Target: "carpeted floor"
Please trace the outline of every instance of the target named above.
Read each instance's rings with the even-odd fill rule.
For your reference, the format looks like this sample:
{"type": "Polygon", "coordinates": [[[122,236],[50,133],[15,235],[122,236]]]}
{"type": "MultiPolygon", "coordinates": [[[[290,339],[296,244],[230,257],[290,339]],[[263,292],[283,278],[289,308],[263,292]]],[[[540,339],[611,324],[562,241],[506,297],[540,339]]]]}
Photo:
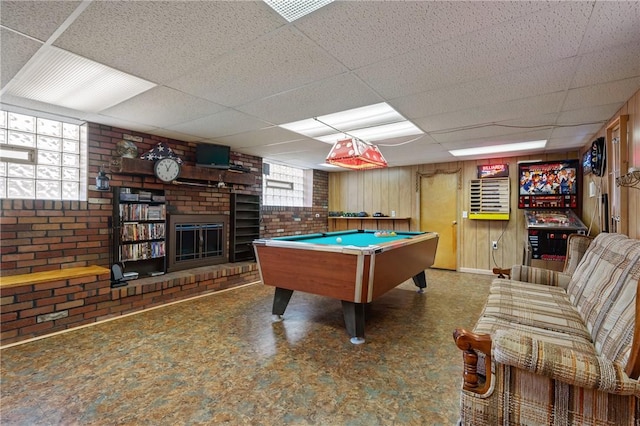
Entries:
{"type": "Polygon", "coordinates": [[[455,326],[472,327],[481,311],[492,277],[436,270],[427,270],[428,288],[424,294],[418,294],[410,280],[372,303],[366,317],[366,344],[352,345],[345,331],[340,301],[297,292],[292,297],[283,322],[273,323],[271,316],[273,288],[254,284],[1,350],[0,425],[205,425],[452,425],[458,420],[458,398],[462,375],[461,354],[450,337],[455,326]]]}

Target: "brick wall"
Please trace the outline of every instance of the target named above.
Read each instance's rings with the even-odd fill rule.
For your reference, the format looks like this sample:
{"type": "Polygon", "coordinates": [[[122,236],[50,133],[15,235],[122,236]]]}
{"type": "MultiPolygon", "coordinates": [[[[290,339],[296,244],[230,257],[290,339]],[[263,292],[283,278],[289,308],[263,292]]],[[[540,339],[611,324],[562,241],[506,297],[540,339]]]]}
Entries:
{"type": "MultiPolygon", "coordinates": [[[[146,152],[160,142],[165,142],[188,164],[195,165],[195,143],[184,142],[97,124],[89,123],[88,172],[89,185],[88,200],[83,202],[71,201],[2,200],[2,209],[0,213],[0,277],[79,266],[96,265],[109,267],[109,221],[112,215],[112,193],[95,191],[95,178],[102,165],[108,172],[113,158],[117,156],[116,145],[126,135],[136,137],[139,154],[146,152]]],[[[152,176],[132,175],[108,173],[111,186],[121,186],[165,191],[169,213],[182,214],[212,213],[230,215],[230,191],[261,195],[262,158],[231,152],[232,161],[245,167],[257,176],[257,184],[250,186],[236,185],[232,188],[225,188],[164,184],[152,176]]]]}
{"type": "Polygon", "coordinates": [[[279,236],[314,233],[323,232],[327,232],[328,194],[328,173],[323,171],[314,170],[313,175],[313,205],[310,207],[288,207],[262,206],[262,216],[261,237],[268,238],[279,236]]]}
{"type": "Polygon", "coordinates": [[[111,214],[110,201],[105,203],[92,199],[86,202],[70,201],[6,200],[2,201],[2,209],[0,213],[0,274],[4,276],[59,269],[63,267],[85,266],[93,264],[106,266],[108,262],[109,231],[107,225],[107,219],[111,214]]]}
{"type": "MultiPolygon", "coordinates": [[[[2,200],[0,215],[0,276],[10,276],[82,266],[97,265],[110,268],[109,225],[113,210],[112,193],[95,191],[95,177],[102,166],[107,170],[111,186],[121,186],[165,191],[168,213],[180,214],[209,213],[230,215],[230,191],[260,195],[262,191],[262,158],[231,152],[232,161],[247,168],[257,177],[255,185],[226,188],[163,184],[152,176],[126,175],[109,172],[112,159],[117,156],[116,145],[126,134],[135,137],[139,155],[151,149],[159,142],[166,142],[187,164],[194,165],[196,144],[89,123],[88,201],[72,201],[2,200]]],[[[40,285],[28,284],[16,287],[0,288],[2,345],[52,333],[200,294],[257,281],[259,277],[255,263],[249,265],[231,264],[208,267],[205,272],[184,271],[134,281],[126,287],[111,289],[109,275],[58,281],[40,285]],[[217,276],[216,268],[226,268],[217,276]]],[[[263,208],[261,237],[290,234],[322,232],[327,231],[328,172],[314,171],[313,207],[304,208],[263,208]]]]}
{"type": "Polygon", "coordinates": [[[0,345],[6,345],[106,320],[127,314],[155,307],[170,302],[258,281],[259,277],[256,264],[251,262],[219,265],[168,274],[162,277],[155,277],[138,280],[135,285],[111,289],[110,284],[110,274],[94,275],[79,278],[61,279],[45,282],[8,287],[0,287],[0,300],[2,305],[1,322],[0,345]]]}

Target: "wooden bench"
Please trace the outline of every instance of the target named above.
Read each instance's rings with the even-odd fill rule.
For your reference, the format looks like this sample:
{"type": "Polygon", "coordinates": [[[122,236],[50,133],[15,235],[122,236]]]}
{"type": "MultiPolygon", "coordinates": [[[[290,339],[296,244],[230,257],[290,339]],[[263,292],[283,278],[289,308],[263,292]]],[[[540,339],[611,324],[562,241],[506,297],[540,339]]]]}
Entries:
{"type": "Polygon", "coordinates": [[[95,265],[90,266],[69,268],[38,272],[9,276],[0,277],[0,288],[6,288],[27,285],[31,285],[46,282],[56,281],[110,273],[110,269],[95,265]]]}

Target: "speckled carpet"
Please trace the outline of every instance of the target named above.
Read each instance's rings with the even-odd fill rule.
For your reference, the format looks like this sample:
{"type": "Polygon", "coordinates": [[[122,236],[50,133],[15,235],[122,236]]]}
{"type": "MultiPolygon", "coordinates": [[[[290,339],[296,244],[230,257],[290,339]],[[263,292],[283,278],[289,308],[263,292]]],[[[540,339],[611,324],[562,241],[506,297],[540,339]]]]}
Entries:
{"type": "Polygon", "coordinates": [[[455,326],[473,327],[487,296],[491,276],[427,270],[428,288],[424,294],[418,294],[409,280],[372,303],[366,317],[366,344],[351,345],[344,326],[341,304],[338,300],[295,292],[282,322],[274,323],[270,315],[274,288],[256,284],[172,305],[1,350],[0,421],[2,425],[330,425],[454,425],[457,420],[462,368],[461,354],[450,337],[455,326]]]}

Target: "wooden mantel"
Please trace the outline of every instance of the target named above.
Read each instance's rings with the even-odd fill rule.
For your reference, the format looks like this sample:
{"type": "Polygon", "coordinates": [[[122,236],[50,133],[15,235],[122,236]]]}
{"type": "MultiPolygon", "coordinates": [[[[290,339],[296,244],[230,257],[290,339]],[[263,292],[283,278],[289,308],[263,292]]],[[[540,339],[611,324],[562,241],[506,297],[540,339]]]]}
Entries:
{"type": "MultiPolygon", "coordinates": [[[[182,164],[180,172],[177,181],[183,180],[188,181],[223,182],[230,184],[252,185],[256,184],[256,176],[253,174],[226,170],[212,169],[204,167],[192,166],[182,164]]],[[[154,161],[145,160],[133,158],[119,157],[112,160],[110,169],[112,173],[135,175],[154,175],[154,161]]]]}

